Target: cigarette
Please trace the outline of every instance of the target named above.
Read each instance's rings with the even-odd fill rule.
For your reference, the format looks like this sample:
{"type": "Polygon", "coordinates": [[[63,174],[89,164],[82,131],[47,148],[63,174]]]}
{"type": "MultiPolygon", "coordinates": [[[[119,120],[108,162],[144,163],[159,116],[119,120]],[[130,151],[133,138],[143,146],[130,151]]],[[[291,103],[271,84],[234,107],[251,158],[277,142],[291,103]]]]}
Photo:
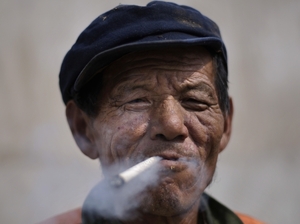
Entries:
{"type": "Polygon", "coordinates": [[[124,171],[115,176],[111,181],[110,184],[116,187],[119,187],[128,182],[139,175],[145,171],[149,169],[159,162],[162,158],[157,156],[153,157],[151,157],[143,161],[124,171]]]}

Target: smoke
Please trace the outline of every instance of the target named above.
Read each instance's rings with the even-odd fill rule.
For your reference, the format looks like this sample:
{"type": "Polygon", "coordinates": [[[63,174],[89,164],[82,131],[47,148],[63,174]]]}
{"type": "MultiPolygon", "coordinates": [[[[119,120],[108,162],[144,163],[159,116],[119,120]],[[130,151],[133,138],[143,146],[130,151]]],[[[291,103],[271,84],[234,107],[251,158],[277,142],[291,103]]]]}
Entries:
{"type": "MultiPolygon", "coordinates": [[[[114,181],[114,177],[110,177],[106,178],[98,183],[91,191],[87,197],[84,203],[83,208],[83,223],[93,223],[97,221],[101,220],[101,217],[105,218],[114,219],[124,219],[129,220],[137,216],[135,212],[139,206],[141,198],[136,196],[139,195],[149,187],[153,187],[157,184],[159,175],[158,176],[158,172],[160,167],[160,163],[154,163],[151,167],[130,181],[126,183],[119,187],[115,187],[111,182],[114,181]]],[[[113,166],[112,170],[120,169],[119,164],[118,168],[114,167],[113,166]]],[[[126,170],[125,166],[120,170],[126,170]]]]}
{"type": "MultiPolygon", "coordinates": [[[[160,162],[153,164],[150,168],[128,182],[125,183],[119,187],[115,187],[116,185],[112,184],[115,180],[115,175],[107,175],[111,176],[99,182],[90,192],[84,203],[82,213],[83,224],[100,223],[104,219],[102,218],[113,220],[131,220],[136,218],[139,214],[141,201],[145,199],[143,196],[149,188],[155,187],[160,183],[159,178],[161,174],[166,175],[178,172],[178,167],[171,167],[168,169],[162,167],[160,162]]],[[[210,179],[208,176],[207,170],[204,163],[194,158],[182,158],[182,157],[177,160],[182,162],[187,166],[191,173],[188,179],[184,184],[186,188],[190,187],[197,191],[197,193],[201,194],[209,183],[206,181],[210,179]]],[[[180,202],[175,198],[166,196],[169,200],[165,202],[170,203],[174,199],[176,203],[173,207],[181,208],[180,202]]],[[[120,165],[117,167],[112,167],[113,173],[115,174],[118,169],[120,173],[120,165]]],[[[128,166],[122,166],[122,171],[126,170],[128,166]]],[[[167,192],[167,194],[172,194],[172,192],[167,192]]],[[[190,200],[198,200],[194,198],[190,200]]]]}

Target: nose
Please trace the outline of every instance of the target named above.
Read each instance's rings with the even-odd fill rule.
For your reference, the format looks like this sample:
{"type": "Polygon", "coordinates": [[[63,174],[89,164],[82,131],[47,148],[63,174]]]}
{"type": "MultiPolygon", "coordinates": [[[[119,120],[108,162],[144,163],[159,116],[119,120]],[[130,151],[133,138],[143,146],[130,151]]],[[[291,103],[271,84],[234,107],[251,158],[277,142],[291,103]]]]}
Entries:
{"type": "Polygon", "coordinates": [[[154,108],[151,114],[152,115],[150,119],[151,124],[150,128],[150,135],[152,140],[160,139],[169,141],[173,140],[182,141],[188,137],[188,130],[185,125],[184,118],[184,113],[178,101],[172,97],[168,97],[168,98],[164,100],[159,105],[158,103],[157,108],[154,108]]]}

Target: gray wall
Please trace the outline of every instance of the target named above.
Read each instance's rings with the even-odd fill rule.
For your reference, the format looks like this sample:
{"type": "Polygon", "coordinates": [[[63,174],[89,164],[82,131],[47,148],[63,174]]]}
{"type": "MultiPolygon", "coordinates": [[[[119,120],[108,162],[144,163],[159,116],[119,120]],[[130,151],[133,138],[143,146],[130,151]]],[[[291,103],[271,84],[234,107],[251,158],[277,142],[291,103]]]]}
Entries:
{"type": "MultiPolygon", "coordinates": [[[[99,14],[121,3],[131,3],[145,5],[148,1],[140,0],[81,1],[69,0],[0,0],[0,175],[0,223],[34,223],[53,215],[81,205],[90,188],[102,177],[97,161],[91,161],[80,153],[73,141],[64,116],[64,107],[59,94],[57,77],[62,58],[82,30],[99,14]]],[[[234,99],[235,113],[233,134],[229,147],[221,154],[215,179],[209,190],[210,193],[233,209],[255,216],[269,223],[298,223],[300,203],[299,179],[300,163],[300,118],[300,74],[300,1],[292,0],[254,0],[250,1],[232,0],[223,1],[213,0],[176,0],[177,3],[194,6],[217,22],[220,26],[229,52],[230,76],[230,92],[234,99]]]]}

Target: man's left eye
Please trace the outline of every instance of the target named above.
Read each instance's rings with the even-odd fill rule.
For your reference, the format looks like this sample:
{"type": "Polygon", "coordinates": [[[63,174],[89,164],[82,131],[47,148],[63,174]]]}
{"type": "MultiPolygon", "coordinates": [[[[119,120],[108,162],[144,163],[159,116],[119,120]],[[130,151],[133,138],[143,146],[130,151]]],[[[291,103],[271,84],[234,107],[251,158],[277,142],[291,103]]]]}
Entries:
{"type": "Polygon", "coordinates": [[[192,103],[198,103],[196,104],[201,103],[201,101],[191,98],[189,98],[185,100],[185,102],[192,103]]]}
{"type": "Polygon", "coordinates": [[[135,99],[128,102],[129,104],[142,103],[146,103],[146,100],[141,98],[137,98],[139,99],[135,99]]]}
{"type": "Polygon", "coordinates": [[[204,110],[208,108],[208,104],[206,102],[192,98],[189,98],[182,100],[182,104],[185,108],[193,110],[204,110]]]}

